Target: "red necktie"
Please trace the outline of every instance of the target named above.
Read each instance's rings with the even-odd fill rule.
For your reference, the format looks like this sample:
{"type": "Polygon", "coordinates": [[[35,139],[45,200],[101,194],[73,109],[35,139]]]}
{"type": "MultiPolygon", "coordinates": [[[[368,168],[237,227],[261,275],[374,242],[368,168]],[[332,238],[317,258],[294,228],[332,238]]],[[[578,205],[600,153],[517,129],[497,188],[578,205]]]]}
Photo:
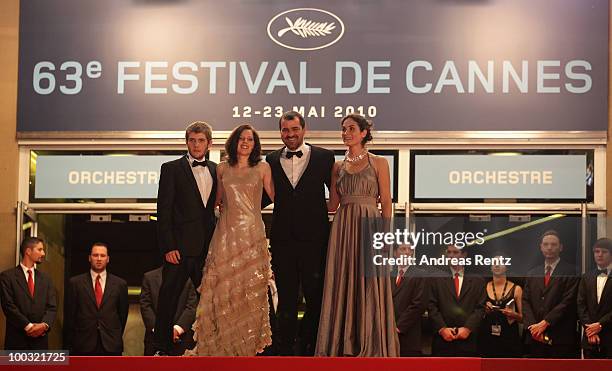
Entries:
{"type": "Polygon", "coordinates": [[[96,304],[99,309],[102,301],[102,299],[103,293],[101,283],[101,276],[99,275],[97,275],[96,279],[95,288],[95,292],[96,304]]]}
{"type": "Polygon", "coordinates": [[[544,282],[546,287],[548,286],[550,281],[552,268],[551,266],[546,266],[546,270],[544,282]]]}
{"type": "Polygon", "coordinates": [[[400,270],[400,272],[396,279],[396,286],[399,287],[403,281],[404,271],[402,270],[400,270]]]}
{"type": "Polygon", "coordinates": [[[460,294],[460,286],[459,277],[459,273],[455,273],[454,278],[454,282],[456,293],[457,298],[459,298],[460,294]]]}
{"type": "Polygon", "coordinates": [[[29,292],[32,298],[34,297],[34,282],[33,278],[32,271],[31,269],[28,269],[28,286],[29,292]]]}

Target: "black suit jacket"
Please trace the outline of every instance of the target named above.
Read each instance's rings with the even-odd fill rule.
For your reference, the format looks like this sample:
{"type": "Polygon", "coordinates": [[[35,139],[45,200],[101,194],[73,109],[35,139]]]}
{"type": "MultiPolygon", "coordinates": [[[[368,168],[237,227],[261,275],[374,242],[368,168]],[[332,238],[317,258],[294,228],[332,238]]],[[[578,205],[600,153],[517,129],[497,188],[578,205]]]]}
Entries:
{"type": "Polygon", "coordinates": [[[0,297],[3,311],[6,317],[5,349],[9,350],[24,349],[48,349],[48,339],[47,334],[37,338],[32,338],[27,336],[24,329],[29,323],[37,323],[46,322],[51,329],[56,315],[56,291],[49,276],[38,270],[34,269],[34,280],[35,284],[34,299],[30,295],[25,276],[20,265],[16,267],[0,273],[0,297]]]}
{"type": "MultiPolygon", "coordinates": [[[[275,195],[271,236],[272,245],[274,248],[274,241],[293,241],[323,243],[327,243],[329,232],[329,224],[324,185],[330,188],[331,174],[334,162],[334,155],[332,151],[307,144],[311,149],[309,161],[298,183],[294,189],[281,166],[280,157],[284,148],[272,152],[266,157],[266,161],[270,164],[275,188],[275,195]]],[[[269,199],[264,195],[263,205],[269,204],[269,199]]]]}
{"type": "Polygon", "coordinates": [[[400,350],[400,355],[407,355],[407,352],[421,352],[421,325],[422,317],[427,307],[429,299],[429,291],[424,272],[413,266],[409,266],[399,286],[396,285],[396,277],[392,277],[392,292],[396,325],[399,330],[400,350]]]}
{"type": "MultiPolygon", "coordinates": [[[[162,282],[162,267],[144,273],[141,292],[139,299],[141,313],[145,326],[145,343],[151,343],[153,340],[153,330],[155,326],[159,290],[162,282]]],[[[174,319],[174,323],[182,328],[186,332],[180,337],[185,341],[190,341],[189,337],[193,335],[191,328],[195,320],[195,312],[198,300],[193,284],[188,280],[179,298],[177,309],[174,319]]]]}
{"type": "Polygon", "coordinates": [[[65,300],[65,347],[73,352],[82,353],[89,353],[95,350],[99,332],[103,348],[108,352],[123,352],[123,346],[122,338],[128,315],[128,291],[126,281],[107,272],[106,282],[100,308],[96,307],[95,293],[90,271],[70,279],[65,300]]]}
{"type": "Polygon", "coordinates": [[[486,297],[485,281],[480,277],[468,274],[464,275],[459,299],[456,295],[454,282],[449,268],[431,279],[430,283],[431,291],[428,311],[434,333],[432,351],[436,354],[457,351],[462,353],[475,353],[477,349],[477,331],[483,316],[486,297]],[[438,333],[440,329],[446,327],[466,327],[472,331],[467,340],[454,341],[449,343],[443,340],[438,333]]]}
{"type": "MultiPolygon", "coordinates": [[[[525,328],[544,319],[551,324],[545,332],[555,344],[564,345],[577,344],[577,328],[576,301],[579,279],[576,275],[575,267],[562,261],[560,261],[551,276],[548,286],[544,285],[544,275],[545,269],[544,265],[538,266],[528,272],[522,299],[523,306],[524,324],[525,328]]],[[[530,336],[527,336],[528,342],[532,341],[530,336]]]]}
{"type": "MultiPolygon", "coordinates": [[[[598,322],[602,325],[602,329],[599,334],[603,348],[609,357],[612,357],[612,277],[608,277],[601,296],[600,302],[597,304],[597,272],[594,270],[582,276],[578,289],[577,306],[579,320],[583,326],[589,324],[598,322]]],[[[584,348],[589,349],[592,347],[584,337],[582,342],[584,348]]]]}
{"type": "Polygon", "coordinates": [[[214,206],[217,185],[216,164],[208,160],[208,166],[213,182],[210,195],[205,206],[203,202],[186,154],[179,159],[162,164],[158,192],[157,204],[158,220],[158,236],[160,251],[164,254],[173,250],[179,250],[182,256],[206,256],[215,225],[214,206]]]}

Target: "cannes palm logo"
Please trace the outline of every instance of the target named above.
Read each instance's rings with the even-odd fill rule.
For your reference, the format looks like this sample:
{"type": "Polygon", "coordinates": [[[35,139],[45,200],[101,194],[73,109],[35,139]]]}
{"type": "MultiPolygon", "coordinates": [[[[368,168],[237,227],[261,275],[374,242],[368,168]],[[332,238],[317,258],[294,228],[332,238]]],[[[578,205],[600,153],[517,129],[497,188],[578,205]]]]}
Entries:
{"type": "Polygon", "coordinates": [[[270,20],[267,26],[267,31],[269,36],[275,43],[284,47],[295,50],[315,50],[324,48],[332,45],[340,40],[344,33],[344,24],[340,18],[331,12],[314,8],[296,8],[279,13],[270,20]]]}

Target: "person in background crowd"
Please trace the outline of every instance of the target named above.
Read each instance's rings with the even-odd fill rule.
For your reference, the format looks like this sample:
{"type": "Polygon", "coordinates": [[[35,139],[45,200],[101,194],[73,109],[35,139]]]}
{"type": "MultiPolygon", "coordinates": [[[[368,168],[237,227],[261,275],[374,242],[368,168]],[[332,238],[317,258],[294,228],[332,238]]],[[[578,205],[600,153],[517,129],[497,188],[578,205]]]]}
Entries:
{"type": "Polygon", "coordinates": [[[578,358],[578,340],[576,328],[577,319],[576,308],[576,300],[579,280],[574,266],[564,262],[560,258],[560,254],[563,248],[559,234],[552,229],[543,233],[540,244],[540,250],[544,258],[544,264],[538,266],[529,271],[525,284],[523,299],[523,305],[524,325],[529,332],[528,340],[530,356],[536,358],[578,358]]]}
{"type": "MultiPolygon", "coordinates": [[[[407,264],[397,265],[397,271],[392,276],[393,298],[395,318],[400,344],[400,356],[405,357],[411,357],[422,356],[421,345],[421,323],[423,314],[427,308],[429,297],[429,289],[427,283],[426,273],[414,265],[407,264]]],[[[398,246],[394,252],[396,258],[404,257],[403,262],[408,262],[407,257],[414,257],[414,248],[408,244],[398,246]]]]}
{"type": "Polygon", "coordinates": [[[65,315],[65,347],[70,350],[70,355],[107,356],[121,356],[123,349],[123,333],[125,329],[128,313],[128,291],[126,281],[108,272],[106,268],[110,260],[107,244],[97,242],[92,245],[89,257],[90,268],[88,272],[72,277],[69,281],[65,302],[66,306],[65,315]]]}
{"type": "Polygon", "coordinates": [[[593,252],[596,268],[582,276],[579,286],[577,302],[579,320],[583,328],[582,346],[585,358],[612,358],[612,281],[610,277],[612,273],[612,240],[608,238],[601,238],[594,243],[593,252]]]}
{"type": "Polygon", "coordinates": [[[486,288],[487,297],[486,298],[485,315],[481,324],[478,339],[480,346],[480,352],[483,357],[508,358],[522,357],[522,346],[519,331],[519,324],[522,320],[522,287],[507,279],[507,267],[503,263],[503,256],[499,255],[492,258],[497,260],[496,264],[491,266],[492,280],[487,283],[486,288]]]}
{"type": "Polygon", "coordinates": [[[3,311],[6,317],[5,342],[5,350],[48,350],[48,334],[55,320],[57,308],[56,303],[56,291],[49,276],[37,269],[37,265],[42,263],[45,256],[44,240],[36,237],[26,237],[21,244],[20,251],[22,259],[19,265],[0,274],[0,298],[3,311]]]}
{"type": "Polygon", "coordinates": [[[444,271],[440,277],[433,277],[431,284],[431,295],[428,310],[434,332],[432,343],[432,356],[440,356],[472,357],[477,355],[477,333],[483,316],[486,296],[485,287],[485,281],[480,277],[466,274],[464,265],[461,259],[466,259],[468,254],[465,247],[461,249],[450,244],[446,250],[446,256],[451,259],[457,259],[456,264],[450,261],[449,267],[444,271]]]}
{"type": "MultiPolygon", "coordinates": [[[[172,355],[182,355],[187,349],[191,349],[194,345],[193,334],[191,327],[195,319],[195,310],[198,298],[195,289],[190,281],[187,281],[179,297],[177,311],[174,318],[173,333],[173,341],[175,345],[169,354],[172,355]]],[[[159,301],[159,289],[161,285],[162,275],[162,269],[161,267],[145,273],[143,278],[141,292],[139,299],[141,314],[145,325],[144,356],[152,356],[155,352],[153,341],[156,314],[159,301]]]]}

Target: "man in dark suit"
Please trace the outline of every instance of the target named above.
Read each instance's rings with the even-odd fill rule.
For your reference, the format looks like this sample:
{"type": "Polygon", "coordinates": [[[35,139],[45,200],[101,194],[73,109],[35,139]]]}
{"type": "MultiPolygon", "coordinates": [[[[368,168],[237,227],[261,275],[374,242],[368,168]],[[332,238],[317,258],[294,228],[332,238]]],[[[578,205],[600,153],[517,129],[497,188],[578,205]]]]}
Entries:
{"type": "Polygon", "coordinates": [[[108,245],[98,242],[93,244],[89,255],[90,271],[73,277],[69,281],[65,302],[65,346],[72,355],[111,356],[121,356],[123,349],[123,334],[126,324],[128,313],[128,291],[126,281],[106,271],[109,262],[108,245]]]}
{"type": "Polygon", "coordinates": [[[185,136],[188,152],[184,157],[162,164],[158,192],[157,206],[158,218],[158,243],[164,258],[159,296],[165,299],[158,303],[154,337],[154,345],[157,355],[168,355],[174,346],[173,326],[180,295],[188,279],[191,279],[193,286],[198,288],[201,283],[203,267],[216,222],[214,211],[217,185],[216,164],[204,158],[212,143],[212,131],[207,123],[197,121],[187,127],[185,136]]]}
{"type": "Polygon", "coordinates": [[[306,311],[302,320],[300,332],[301,355],[310,355],[314,354],[322,297],[324,269],[329,232],[329,223],[325,195],[325,186],[330,187],[331,172],[334,162],[334,155],[331,151],[304,143],[304,136],[306,131],[304,118],[297,112],[290,111],[283,114],[279,121],[279,128],[284,147],[269,154],[266,160],[271,166],[274,183],[275,194],[271,240],[272,264],[278,291],[278,306],[277,310],[278,332],[274,336],[280,355],[293,355],[297,332],[297,309],[300,284],[306,303],[306,311]]]}
{"type": "Polygon", "coordinates": [[[465,274],[464,266],[467,261],[467,251],[451,245],[446,248],[446,256],[449,260],[449,268],[442,272],[441,276],[433,278],[431,284],[431,293],[428,310],[434,332],[432,344],[432,356],[455,356],[468,357],[477,355],[477,340],[476,336],[483,314],[486,297],[485,282],[481,277],[465,274]]]}
{"type": "Polygon", "coordinates": [[[594,258],[597,268],[583,275],[580,282],[577,302],[579,319],[584,329],[582,342],[585,358],[612,358],[612,280],[611,276],[612,272],[612,239],[602,238],[595,242],[593,249],[594,258]]]}
{"type": "MultiPolygon", "coordinates": [[[[197,295],[192,283],[188,280],[183,289],[179,298],[177,311],[174,318],[173,333],[174,348],[170,352],[171,355],[182,355],[187,349],[191,349],[195,344],[193,338],[193,331],[191,328],[195,320],[195,312],[198,301],[197,295]]],[[[145,273],[143,278],[141,292],[139,299],[141,313],[145,326],[144,351],[144,356],[150,356],[154,355],[155,351],[153,344],[155,320],[157,308],[159,300],[159,289],[161,285],[162,277],[162,269],[161,267],[145,273]]]]}
{"type": "Polygon", "coordinates": [[[48,350],[48,338],[47,334],[53,324],[56,314],[56,292],[49,276],[35,268],[37,264],[41,264],[45,255],[43,240],[35,237],[28,237],[23,240],[20,247],[22,259],[19,265],[0,274],[0,298],[3,311],[6,317],[5,350],[48,350]]]}
{"type": "Polygon", "coordinates": [[[560,260],[560,254],[563,248],[559,235],[555,230],[548,230],[542,236],[540,242],[540,249],[544,257],[544,264],[537,266],[528,272],[522,299],[523,305],[524,324],[528,331],[528,341],[531,357],[540,358],[578,358],[578,346],[576,304],[577,291],[579,282],[575,267],[560,260]]]}
{"type": "Polygon", "coordinates": [[[405,357],[411,357],[422,356],[421,333],[421,325],[422,317],[427,307],[429,296],[429,291],[425,276],[425,272],[421,270],[413,264],[409,264],[407,259],[414,258],[414,249],[409,244],[399,246],[394,252],[395,257],[406,263],[396,266],[398,268],[392,283],[393,288],[392,292],[394,307],[395,319],[400,342],[400,356],[405,357]]]}

